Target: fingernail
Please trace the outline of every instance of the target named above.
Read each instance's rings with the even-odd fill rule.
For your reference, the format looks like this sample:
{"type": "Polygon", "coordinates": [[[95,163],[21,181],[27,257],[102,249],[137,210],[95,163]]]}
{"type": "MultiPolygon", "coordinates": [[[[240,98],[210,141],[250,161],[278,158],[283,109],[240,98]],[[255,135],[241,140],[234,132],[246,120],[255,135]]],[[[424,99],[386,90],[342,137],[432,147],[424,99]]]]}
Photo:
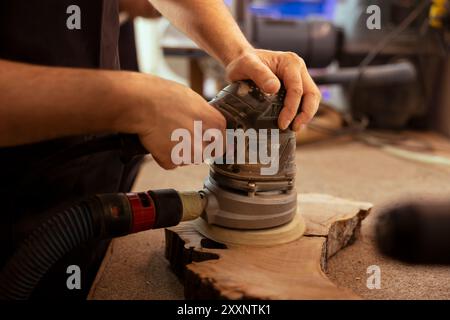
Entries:
{"type": "Polygon", "coordinates": [[[282,130],[286,130],[289,126],[290,125],[290,121],[288,120],[286,120],[282,122],[282,130]]]}
{"type": "Polygon", "coordinates": [[[275,79],[270,79],[266,81],[263,86],[263,90],[266,92],[274,92],[277,88],[278,83],[277,82],[275,79]]]}

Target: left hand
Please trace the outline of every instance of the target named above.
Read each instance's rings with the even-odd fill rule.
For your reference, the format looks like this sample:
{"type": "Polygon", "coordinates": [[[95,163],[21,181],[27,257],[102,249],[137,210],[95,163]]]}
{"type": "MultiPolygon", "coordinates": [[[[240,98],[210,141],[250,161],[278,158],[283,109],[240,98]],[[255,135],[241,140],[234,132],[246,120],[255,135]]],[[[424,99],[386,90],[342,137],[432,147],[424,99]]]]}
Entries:
{"type": "Polygon", "coordinates": [[[321,98],[321,93],[309,74],[306,66],[304,60],[294,53],[290,52],[279,52],[264,50],[253,49],[246,52],[230,62],[227,66],[227,78],[231,81],[246,80],[248,79],[254,81],[258,87],[268,94],[274,94],[278,92],[281,86],[280,81],[282,81],[287,91],[284,108],[280,114],[278,121],[279,129],[286,130],[292,122],[293,131],[298,131],[301,127],[309,122],[317,112],[321,98]],[[299,106],[302,101],[302,109],[297,116],[299,106]]]}

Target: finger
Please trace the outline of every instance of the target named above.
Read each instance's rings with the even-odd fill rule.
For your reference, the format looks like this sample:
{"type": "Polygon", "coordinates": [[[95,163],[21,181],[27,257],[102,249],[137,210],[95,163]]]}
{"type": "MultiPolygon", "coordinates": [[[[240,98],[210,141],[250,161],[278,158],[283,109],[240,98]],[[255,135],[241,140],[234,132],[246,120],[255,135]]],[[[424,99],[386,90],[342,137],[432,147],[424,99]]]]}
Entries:
{"type": "Polygon", "coordinates": [[[295,119],[292,126],[292,131],[299,131],[302,127],[310,122],[314,116],[317,111],[319,106],[320,100],[315,94],[308,93],[303,96],[302,110],[298,116],[295,119]]]}
{"type": "Polygon", "coordinates": [[[280,114],[278,122],[280,129],[284,130],[287,129],[296,116],[300,105],[303,93],[303,82],[301,74],[302,64],[296,59],[292,59],[282,67],[280,74],[286,89],[286,95],[283,108],[280,114]]]}
{"type": "Polygon", "coordinates": [[[303,85],[304,90],[303,101],[301,107],[301,112],[296,118],[293,124],[293,130],[298,131],[302,125],[304,125],[310,122],[316,113],[319,107],[321,99],[321,93],[312,79],[305,67],[302,73],[303,85]]]}
{"type": "Polygon", "coordinates": [[[166,170],[173,170],[177,168],[177,165],[176,165],[172,162],[170,158],[168,159],[159,159],[158,157],[154,156],[153,155],[154,160],[158,163],[159,166],[166,170]]]}
{"type": "Polygon", "coordinates": [[[261,61],[261,60],[258,56],[249,54],[244,56],[230,64],[228,68],[228,77],[231,81],[244,80],[250,79],[262,90],[267,93],[272,94],[276,93],[280,90],[281,84],[279,80],[269,67],[261,61]]]}

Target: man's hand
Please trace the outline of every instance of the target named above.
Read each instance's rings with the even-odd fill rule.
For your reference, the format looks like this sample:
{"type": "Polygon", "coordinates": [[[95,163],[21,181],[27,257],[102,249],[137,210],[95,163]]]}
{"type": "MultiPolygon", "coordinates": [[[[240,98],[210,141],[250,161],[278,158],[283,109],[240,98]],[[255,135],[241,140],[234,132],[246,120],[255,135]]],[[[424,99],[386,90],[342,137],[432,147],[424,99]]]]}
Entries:
{"type": "Polygon", "coordinates": [[[279,52],[251,49],[230,62],[227,66],[227,76],[230,81],[245,80],[249,79],[254,81],[258,87],[267,93],[272,94],[277,93],[280,88],[280,79],[282,80],[287,92],[285,101],[285,105],[281,113],[278,121],[280,129],[286,129],[294,121],[292,127],[294,131],[300,130],[301,126],[307,124],[313,117],[317,111],[321,100],[321,94],[308,72],[304,60],[294,53],[288,52],[279,52]],[[302,105],[299,115],[298,113],[300,104],[302,105]]]}
{"type": "Polygon", "coordinates": [[[209,104],[199,95],[187,87],[161,78],[145,75],[138,75],[138,83],[134,84],[135,92],[140,92],[137,99],[132,99],[137,102],[124,117],[124,125],[122,131],[137,133],[142,143],[163,169],[172,169],[176,167],[171,158],[172,149],[178,142],[171,141],[171,135],[177,129],[187,129],[192,137],[191,150],[191,160],[195,152],[203,154],[203,150],[194,149],[201,148],[193,143],[194,135],[194,121],[202,121],[202,132],[196,132],[195,135],[202,135],[207,129],[220,129],[225,137],[226,121],[223,115],[209,104]]]}

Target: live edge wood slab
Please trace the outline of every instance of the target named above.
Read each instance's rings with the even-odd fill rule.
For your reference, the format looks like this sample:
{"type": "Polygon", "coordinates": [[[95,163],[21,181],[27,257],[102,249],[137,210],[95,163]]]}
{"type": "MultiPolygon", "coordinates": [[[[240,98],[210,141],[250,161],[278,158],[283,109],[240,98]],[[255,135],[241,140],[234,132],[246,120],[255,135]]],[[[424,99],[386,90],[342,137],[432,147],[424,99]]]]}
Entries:
{"type": "Polygon", "coordinates": [[[328,259],[356,239],[360,230],[361,222],[369,213],[372,207],[370,203],[353,201],[320,194],[300,194],[299,199],[299,209],[306,221],[306,231],[304,236],[298,240],[287,244],[268,247],[259,247],[224,245],[205,238],[196,231],[192,222],[186,222],[165,231],[166,245],[165,253],[173,271],[179,276],[185,287],[185,298],[190,299],[357,299],[360,298],[347,288],[339,288],[328,279],[325,274],[328,259]]]}

